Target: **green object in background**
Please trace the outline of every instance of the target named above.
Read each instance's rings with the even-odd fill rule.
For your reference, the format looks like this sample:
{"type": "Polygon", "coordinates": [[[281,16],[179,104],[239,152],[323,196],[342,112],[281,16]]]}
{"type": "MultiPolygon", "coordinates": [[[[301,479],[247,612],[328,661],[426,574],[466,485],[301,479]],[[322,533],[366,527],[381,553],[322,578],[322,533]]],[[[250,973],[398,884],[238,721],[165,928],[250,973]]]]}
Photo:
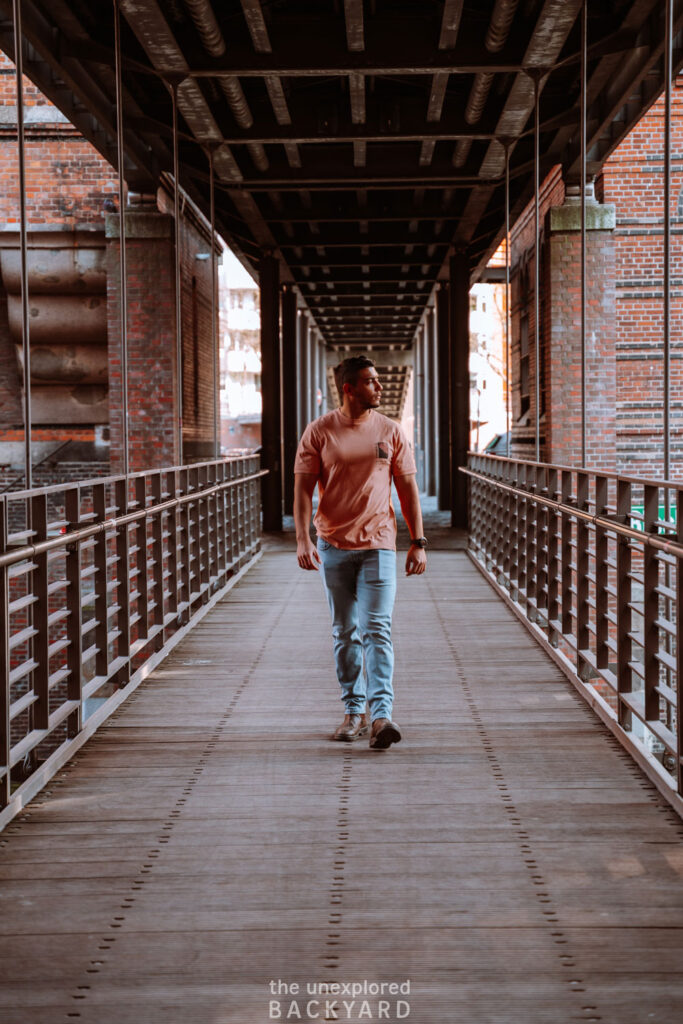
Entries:
{"type": "MultiPolygon", "coordinates": [[[[669,510],[669,515],[666,514],[666,506],[662,504],[658,506],[658,520],[676,523],[676,506],[673,502],[669,510]]],[[[644,531],[644,525],[641,518],[632,518],[630,524],[633,529],[644,531]]],[[[632,514],[644,516],[644,505],[634,505],[631,510],[632,514]]]]}

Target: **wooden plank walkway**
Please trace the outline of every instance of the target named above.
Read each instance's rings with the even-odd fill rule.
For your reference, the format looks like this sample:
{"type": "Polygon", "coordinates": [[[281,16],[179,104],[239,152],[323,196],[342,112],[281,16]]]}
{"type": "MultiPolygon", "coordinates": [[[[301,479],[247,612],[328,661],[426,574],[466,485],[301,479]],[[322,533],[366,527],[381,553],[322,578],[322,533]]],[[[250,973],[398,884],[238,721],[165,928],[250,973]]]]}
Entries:
{"type": "Polygon", "coordinates": [[[291,551],[271,551],[261,560],[31,806],[0,837],[0,1021],[7,1024],[264,1024],[281,1012],[280,1020],[407,1020],[416,1024],[562,1024],[569,1021],[673,1024],[683,1019],[683,825],[461,553],[433,553],[424,579],[401,579],[395,623],[397,718],[405,733],[402,744],[380,753],[326,739],[342,714],[333,673],[327,610],[318,577],[298,571],[291,551]],[[337,1008],[307,1004],[306,985],[409,984],[409,994],[386,991],[384,1015],[374,992],[337,996],[337,1008]],[[297,995],[269,991],[275,981],[301,986],[297,995]]]}

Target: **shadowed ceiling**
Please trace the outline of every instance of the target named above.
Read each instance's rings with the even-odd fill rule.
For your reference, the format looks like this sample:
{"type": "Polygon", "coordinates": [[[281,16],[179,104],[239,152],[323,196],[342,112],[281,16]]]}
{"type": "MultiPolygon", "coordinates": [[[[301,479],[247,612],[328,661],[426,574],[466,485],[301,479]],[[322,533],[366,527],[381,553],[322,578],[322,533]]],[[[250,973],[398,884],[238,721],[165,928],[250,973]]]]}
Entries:
{"type": "MultiPolygon", "coordinates": [[[[375,349],[400,382],[395,389],[397,409],[405,392],[405,357],[392,364],[390,352],[408,351],[437,281],[447,279],[449,258],[455,251],[467,253],[473,281],[480,278],[504,231],[505,146],[509,146],[512,219],[533,195],[534,81],[539,86],[541,175],[559,162],[568,181],[579,179],[580,0],[166,0],[121,0],[126,178],[133,190],[150,192],[172,167],[170,86],[176,85],[179,111],[181,184],[207,214],[209,209],[209,151],[215,167],[217,227],[244,263],[257,272],[259,257],[268,250],[279,257],[283,282],[295,283],[329,350],[375,349]]],[[[112,3],[87,0],[24,0],[25,71],[111,162],[116,164],[112,3]]],[[[657,0],[594,0],[588,3],[588,173],[593,174],[663,87],[664,2],[657,0]]],[[[11,1],[0,0],[0,46],[12,55],[11,1]]],[[[674,68],[681,65],[678,34],[683,17],[676,7],[674,68]]]]}

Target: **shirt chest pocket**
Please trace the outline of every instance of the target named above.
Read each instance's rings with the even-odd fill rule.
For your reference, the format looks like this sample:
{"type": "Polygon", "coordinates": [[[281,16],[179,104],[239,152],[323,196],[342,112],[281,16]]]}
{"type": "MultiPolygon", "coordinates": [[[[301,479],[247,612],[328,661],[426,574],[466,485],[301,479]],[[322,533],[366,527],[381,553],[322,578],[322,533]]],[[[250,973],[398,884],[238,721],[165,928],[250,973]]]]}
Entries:
{"type": "Polygon", "coordinates": [[[375,458],[378,463],[390,466],[393,455],[393,446],[387,441],[380,441],[375,444],[375,458]]]}

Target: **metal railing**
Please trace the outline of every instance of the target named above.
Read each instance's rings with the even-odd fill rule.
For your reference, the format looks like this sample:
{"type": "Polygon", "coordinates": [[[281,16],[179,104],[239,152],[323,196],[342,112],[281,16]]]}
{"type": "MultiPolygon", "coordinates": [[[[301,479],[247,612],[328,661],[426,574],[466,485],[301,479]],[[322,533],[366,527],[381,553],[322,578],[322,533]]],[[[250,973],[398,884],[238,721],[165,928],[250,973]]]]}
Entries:
{"type": "Polygon", "coordinates": [[[683,682],[683,484],[625,477],[613,474],[471,453],[465,471],[470,481],[470,542],[472,556],[619,738],[679,811],[683,808],[683,732],[679,712],[683,682]]]}
{"type": "Polygon", "coordinates": [[[3,629],[0,663],[0,827],[10,820],[167,654],[190,627],[215,603],[260,549],[260,477],[265,476],[257,457],[245,457],[64,484],[0,496],[0,619],[3,629]]]}

